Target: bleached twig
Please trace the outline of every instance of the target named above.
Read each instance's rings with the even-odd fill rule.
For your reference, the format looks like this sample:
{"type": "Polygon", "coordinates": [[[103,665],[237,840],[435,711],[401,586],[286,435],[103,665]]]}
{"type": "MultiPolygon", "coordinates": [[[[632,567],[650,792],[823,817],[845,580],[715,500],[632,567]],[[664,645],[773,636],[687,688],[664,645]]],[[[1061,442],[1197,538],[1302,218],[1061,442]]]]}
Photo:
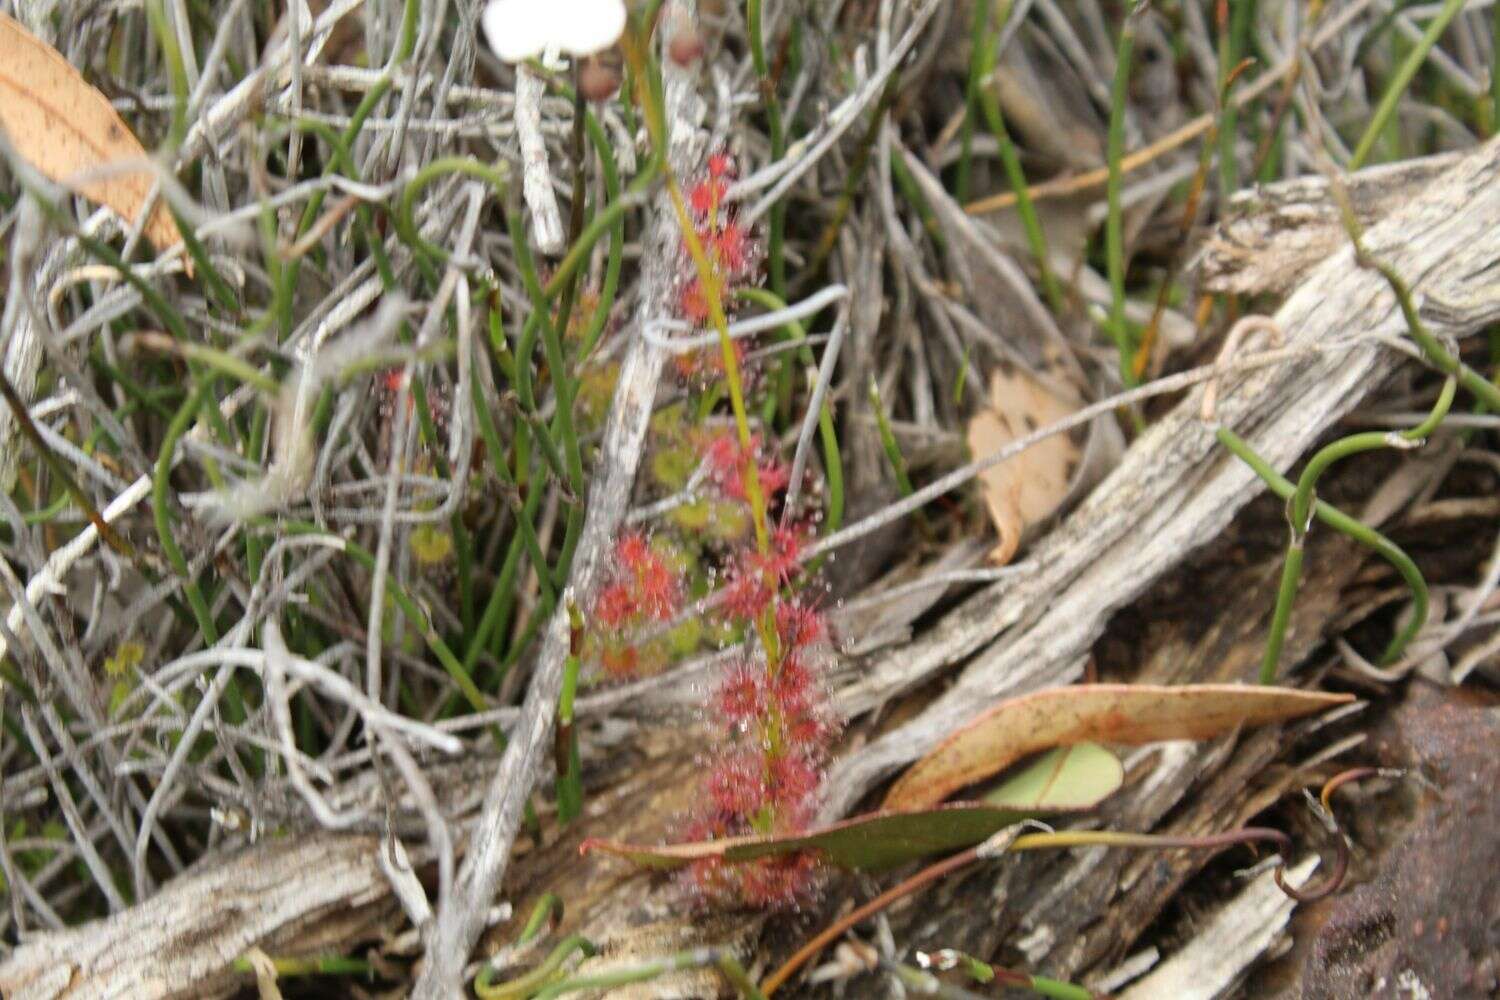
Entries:
{"type": "MultiPolygon", "coordinates": [[[[831,304],[849,297],[849,289],[844,285],[836,284],[825,287],[807,298],[780,309],[729,324],[728,331],[731,339],[737,339],[768,331],[815,315],[831,304]]],[[[653,317],[641,326],[642,336],[659,349],[674,354],[682,354],[718,345],[718,335],[715,331],[687,337],[664,336],[663,332],[690,332],[697,328],[685,321],[653,317]]]]}
{"type": "MultiPolygon", "coordinates": [[[[470,838],[471,847],[458,874],[451,896],[442,903],[429,944],[427,960],[412,993],[419,1000],[446,1000],[460,991],[461,975],[507,865],[538,763],[552,731],[565,656],[570,645],[567,611],[560,607],[548,623],[518,724],[486,790],[483,809],[470,838]]],[[[623,359],[599,461],[590,485],[588,506],[572,568],[570,587],[578,594],[591,593],[604,567],[605,555],[629,506],[664,356],[652,342],[643,337],[631,340],[623,359]]],[[[667,168],[684,175],[700,160],[703,145],[696,124],[704,112],[696,92],[696,77],[669,60],[662,61],[668,136],[667,168]]],[[[663,193],[655,203],[651,237],[653,250],[644,257],[638,315],[643,328],[668,308],[678,234],[674,213],[663,193]]],[[[661,16],[691,18],[685,0],[668,0],[661,16]]]]}
{"type": "Polygon", "coordinates": [[[541,104],[546,82],[523,63],[516,66],[515,103],[514,115],[523,168],[523,194],[531,216],[530,235],[537,249],[547,255],[558,255],[563,249],[565,232],[552,184],[551,169],[541,126],[541,104]]]}

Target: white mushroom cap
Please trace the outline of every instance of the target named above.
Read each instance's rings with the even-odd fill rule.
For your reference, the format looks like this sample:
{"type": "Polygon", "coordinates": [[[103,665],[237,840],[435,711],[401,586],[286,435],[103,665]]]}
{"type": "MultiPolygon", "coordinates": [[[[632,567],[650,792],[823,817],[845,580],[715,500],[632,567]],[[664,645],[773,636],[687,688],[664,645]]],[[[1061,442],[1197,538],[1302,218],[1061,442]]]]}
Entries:
{"type": "Polygon", "coordinates": [[[610,47],[620,36],[625,26],[626,12],[623,0],[490,0],[482,14],[482,25],[487,40],[498,56],[506,62],[516,62],[534,57],[553,49],[574,56],[586,56],[610,47]]]}

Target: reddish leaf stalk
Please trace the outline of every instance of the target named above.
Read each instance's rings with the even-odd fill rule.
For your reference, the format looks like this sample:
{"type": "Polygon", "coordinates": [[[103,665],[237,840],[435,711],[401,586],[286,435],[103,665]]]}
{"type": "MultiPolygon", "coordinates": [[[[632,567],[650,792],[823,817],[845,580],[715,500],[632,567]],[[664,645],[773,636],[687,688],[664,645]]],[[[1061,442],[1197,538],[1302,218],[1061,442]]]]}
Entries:
{"type": "MultiPolygon", "coordinates": [[[[1285,833],[1271,828],[1247,827],[1223,833],[1196,837],[1136,834],[1107,831],[1067,831],[1021,835],[1008,848],[1010,852],[1083,846],[1108,846],[1150,849],[1202,849],[1217,850],[1237,844],[1268,842],[1274,844],[1284,859],[1290,852],[1291,840],[1285,833]]],[[[986,845],[981,844],[929,866],[835,921],[811,939],[763,982],[761,988],[768,998],[826,947],[862,921],[941,878],[965,868],[980,859],[986,845]]],[[[1339,836],[1339,847],[1333,874],[1319,890],[1303,894],[1285,884],[1282,879],[1283,863],[1274,875],[1278,886],[1290,897],[1299,901],[1319,899],[1337,889],[1347,868],[1348,848],[1339,836]]]]}

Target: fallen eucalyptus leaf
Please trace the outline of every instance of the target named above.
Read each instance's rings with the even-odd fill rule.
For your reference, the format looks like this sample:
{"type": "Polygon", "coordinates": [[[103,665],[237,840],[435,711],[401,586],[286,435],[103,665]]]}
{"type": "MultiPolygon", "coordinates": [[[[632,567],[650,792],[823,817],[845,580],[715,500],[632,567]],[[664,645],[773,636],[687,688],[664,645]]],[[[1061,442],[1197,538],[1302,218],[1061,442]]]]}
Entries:
{"type": "Polygon", "coordinates": [[[985,794],[983,800],[992,805],[1019,808],[1069,811],[1090,809],[1123,785],[1124,773],[1122,762],[1110,751],[1094,742],[1082,742],[1048,751],[985,794]]]}
{"type": "Polygon", "coordinates": [[[1088,811],[1121,786],[1124,769],[1114,755],[1099,745],[1087,743],[1047,753],[998,786],[981,801],[953,803],[916,811],[885,811],[859,816],[798,835],[744,837],[655,847],[594,838],[582,843],[580,852],[602,851],[622,857],[644,867],[669,869],[708,859],[740,862],[805,850],[816,852],[830,863],[849,869],[880,872],[926,856],[970,847],[1023,820],[1088,811]]]}
{"type": "MultiPolygon", "coordinates": [[[[154,184],[147,153],[104,95],[89,84],[61,54],[8,16],[0,13],[0,124],[19,155],[41,174],[112,210],[130,223],[138,217],[154,184]],[[134,161],[141,166],[108,173],[108,168],[134,161]],[[103,171],[108,175],[80,181],[80,176],[103,171]]],[[[159,253],[182,241],[181,233],[164,204],[158,201],[144,228],[145,237],[159,253]]]]}
{"type": "Polygon", "coordinates": [[[1020,758],[1038,750],[1090,740],[1130,744],[1213,737],[1243,726],[1252,726],[1299,717],[1352,701],[1354,696],[1274,687],[1241,685],[1193,685],[1171,686],[1099,684],[1049,689],[1003,701],[949,737],[910,767],[887,793],[884,810],[915,810],[938,804],[954,792],[998,773],[1020,758]]]}
{"type": "Polygon", "coordinates": [[[711,841],[653,846],[632,844],[598,838],[589,839],[580,846],[580,853],[601,851],[622,857],[646,868],[672,869],[710,858],[736,862],[806,850],[815,851],[837,866],[856,870],[883,871],[924,856],[961,849],[984,841],[997,831],[1022,820],[1053,814],[1049,812],[1007,809],[981,803],[968,802],[948,804],[927,811],[870,813],[797,836],[747,836],[711,841]]]}
{"type": "MultiPolygon", "coordinates": [[[[1000,566],[1011,561],[1019,547],[1025,530],[1050,516],[1068,495],[1070,482],[1081,458],[1078,446],[1069,435],[1059,434],[1041,441],[1021,453],[979,473],[983,495],[1000,539],[990,558],[1000,566]]],[[[988,406],[971,417],[967,430],[968,447],[975,457],[991,454],[1035,430],[1066,418],[1076,410],[1029,373],[1018,368],[1007,371],[997,369],[990,374],[988,406]]]]}

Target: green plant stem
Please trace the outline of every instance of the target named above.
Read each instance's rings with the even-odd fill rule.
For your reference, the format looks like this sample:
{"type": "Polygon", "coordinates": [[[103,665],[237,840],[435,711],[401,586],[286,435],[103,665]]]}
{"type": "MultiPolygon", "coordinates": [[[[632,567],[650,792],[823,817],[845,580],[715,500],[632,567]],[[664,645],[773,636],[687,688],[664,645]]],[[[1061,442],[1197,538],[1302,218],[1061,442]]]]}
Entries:
{"type": "MultiPolygon", "coordinates": [[[[416,625],[425,643],[455,683],[475,712],[485,712],[491,707],[473,681],[468,671],[438,633],[430,617],[392,576],[387,583],[388,591],[405,616],[416,625]]],[[[292,535],[314,534],[325,535],[327,530],[310,522],[288,519],[273,522],[257,519],[253,524],[266,530],[279,531],[292,535]]],[[[354,542],[345,540],[342,551],[368,571],[374,571],[375,559],[373,553],[354,542]]],[[[497,727],[491,728],[500,745],[504,747],[504,738],[497,727]]]]}
{"type": "Polygon", "coordinates": [[[145,11],[147,19],[160,47],[166,64],[173,97],[171,121],[164,145],[167,151],[176,151],[187,132],[186,109],[189,96],[187,80],[183,59],[176,35],[167,21],[161,0],[145,0],[145,11]]]}
{"type": "Polygon", "coordinates": [[[251,386],[263,393],[274,397],[281,392],[281,383],[237,355],[198,343],[178,341],[152,334],[151,339],[145,342],[151,346],[175,353],[187,360],[212,369],[222,375],[251,386]]]}
{"type": "MultiPolygon", "coordinates": [[[[1419,444],[1436,429],[1450,409],[1456,391],[1456,380],[1449,376],[1429,416],[1416,427],[1396,433],[1370,432],[1347,436],[1320,449],[1305,466],[1289,505],[1291,537],[1261,667],[1260,684],[1274,684],[1286,632],[1299,584],[1306,535],[1311,519],[1316,484],[1321,475],[1335,462],[1362,452],[1388,447],[1409,447],[1419,444]]],[[[1382,662],[1388,662],[1391,657],[1388,651],[1382,662]]]]}
{"type": "MultiPolygon", "coordinates": [[[[611,224],[610,242],[603,281],[596,306],[578,346],[576,357],[580,363],[589,357],[603,332],[616,297],[623,256],[624,234],[624,214],[618,213],[611,224]]],[[[618,170],[610,141],[593,114],[585,109],[585,125],[591,142],[599,156],[607,201],[611,206],[619,201],[620,193],[618,170]]]]}
{"type": "MultiPolygon", "coordinates": [[[[998,98],[987,87],[980,87],[975,99],[997,144],[1008,182],[1016,198],[1016,209],[1039,273],[1044,293],[1054,313],[1062,315],[1065,305],[1063,295],[1051,265],[1047,241],[1032,199],[1018,151],[1009,133],[998,98]]],[[[986,79],[993,73],[998,57],[998,43],[1006,18],[1002,16],[996,30],[989,31],[981,46],[981,79],[986,79]]],[[[1008,14],[1009,2],[1005,0],[1004,7],[1008,14]]]]}
{"type": "MultiPolygon", "coordinates": [[[[369,976],[374,971],[368,961],[341,956],[316,956],[291,958],[272,958],[271,962],[278,977],[289,976],[338,975],[369,976]]],[[[235,971],[244,974],[254,974],[256,970],[250,959],[242,957],[234,960],[232,967],[235,971]]]]}
{"type": "MultiPolygon", "coordinates": [[[[420,16],[420,0],[405,0],[401,30],[395,47],[383,73],[364,95],[355,109],[337,147],[346,152],[344,163],[349,161],[348,155],[369,117],[392,87],[396,70],[406,63],[414,53],[420,16]]],[[[319,189],[311,195],[299,220],[294,236],[299,239],[317,219],[326,196],[327,189],[319,189]]],[[[289,295],[283,302],[277,314],[284,337],[291,330],[290,301],[289,295]]],[[[294,287],[302,258],[298,257],[290,261],[284,269],[287,287],[294,287]]],[[[340,160],[331,160],[324,172],[325,178],[335,170],[340,160]]]]}
{"type": "Polygon", "coordinates": [[[709,309],[711,323],[717,332],[738,440],[745,457],[744,481],[746,494],[751,510],[758,553],[769,554],[769,537],[765,503],[752,450],[753,441],[744,397],[742,377],[723,308],[720,281],[704,250],[675,179],[669,176],[666,184],[677,217],[682,237],[693,263],[709,309]]]}
{"type": "Polygon", "coordinates": [[[1491,30],[1491,45],[1492,51],[1490,71],[1489,92],[1490,108],[1489,106],[1490,132],[1491,137],[1500,129],[1500,5],[1493,7],[1491,30]]]}
{"type": "Polygon", "coordinates": [[[1031,251],[1037,265],[1044,293],[1055,314],[1062,314],[1065,304],[1061,289],[1051,265],[1047,241],[1032,199],[1018,152],[1008,132],[998,100],[994,95],[985,92],[979,99],[989,127],[998,144],[1001,158],[1010,185],[1016,196],[1016,208],[1031,251]]]}
{"type": "Polygon", "coordinates": [[[911,173],[900,152],[892,151],[890,158],[890,166],[892,177],[904,198],[912,205],[921,221],[924,230],[935,246],[941,251],[946,250],[947,242],[940,223],[916,180],[911,173]]]}
{"type": "MultiPolygon", "coordinates": [[[[582,227],[586,208],[585,157],[584,144],[586,106],[581,93],[574,87],[570,95],[573,105],[574,118],[570,154],[572,170],[570,186],[574,196],[571,200],[566,241],[569,245],[576,240],[582,227]]],[[[558,330],[565,331],[569,328],[578,287],[578,277],[576,273],[566,284],[558,304],[555,324],[558,330]]],[[[576,61],[573,67],[573,77],[575,84],[581,68],[576,61]]]]}
{"type": "MultiPolygon", "coordinates": [[[[481,655],[496,637],[502,637],[509,625],[509,616],[515,602],[515,580],[526,545],[518,535],[508,547],[494,586],[464,651],[463,662],[470,671],[476,666],[481,655]]],[[[534,517],[541,491],[533,491],[524,503],[518,517],[534,517]]],[[[491,683],[498,683],[498,676],[491,683]]]]}
{"type": "Polygon", "coordinates": [[[555,893],[549,891],[543,894],[534,907],[517,940],[517,944],[525,944],[537,937],[550,922],[559,922],[563,914],[563,904],[561,898],[555,893]]]}
{"type": "Polygon", "coordinates": [[[965,89],[964,115],[960,129],[960,150],[955,179],[955,198],[961,204],[969,202],[971,189],[972,149],[975,117],[979,110],[979,95],[987,72],[985,68],[986,44],[989,33],[989,20],[992,4],[986,0],[974,3],[969,36],[971,41],[969,68],[965,89]]]}
{"type": "Polygon", "coordinates": [[[1409,333],[1431,365],[1443,374],[1455,377],[1460,386],[1483,402],[1493,412],[1500,412],[1500,387],[1465,364],[1446,349],[1427,329],[1420,317],[1407,284],[1389,265],[1369,257],[1357,241],[1356,247],[1361,263],[1378,271],[1391,287],[1408,326],[1409,333]]]}
{"type": "Polygon", "coordinates": [[[1351,157],[1349,170],[1358,170],[1365,162],[1386,126],[1395,115],[1401,99],[1431,50],[1453,19],[1464,6],[1464,0],[1446,0],[1443,6],[1428,24],[1420,39],[1402,62],[1384,92],[1351,157]]]}
{"type": "Polygon", "coordinates": [[[560,483],[567,484],[570,478],[566,463],[550,428],[541,413],[531,375],[531,357],[534,352],[541,321],[533,322],[528,319],[517,347],[514,385],[521,416],[526,422],[530,430],[528,441],[536,444],[546,465],[560,483]]]}
{"type": "MultiPolygon", "coordinates": [[[[516,473],[512,475],[492,416],[476,379],[473,390],[473,400],[481,433],[492,456],[496,473],[504,484],[525,492],[520,511],[516,513],[518,531],[512,541],[480,621],[465,653],[464,665],[471,670],[493,634],[497,639],[495,656],[500,656],[498,639],[505,634],[516,598],[515,578],[521,554],[527,552],[542,581],[548,581],[544,559],[538,564],[540,548],[536,541],[534,522],[544,491],[531,484],[529,430],[525,424],[518,423],[515,428],[516,473]]],[[[506,348],[499,310],[497,306],[490,310],[489,323],[491,336],[488,344],[495,360],[504,372],[514,375],[515,365],[506,348]]],[[[492,296],[492,301],[498,302],[498,296],[492,296]]]]}
{"type": "Polygon", "coordinates": [[[1137,382],[1132,362],[1134,354],[1132,340],[1125,317],[1125,259],[1123,242],[1122,188],[1125,135],[1124,121],[1127,102],[1135,31],[1131,15],[1127,14],[1120,31],[1112,90],[1107,146],[1108,174],[1106,188],[1107,207],[1105,241],[1106,262],[1111,295],[1108,325],[1119,354],[1119,367],[1123,383],[1128,388],[1134,387],[1137,382]]]}
{"type": "MultiPolygon", "coordinates": [[[[1085,988],[1058,980],[1017,973],[980,963],[978,964],[988,969],[993,980],[1002,987],[1025,989],[1051,1000],[1094,1000],[1096,995],[1085,988]]],[[[889,963],[886,967],[891,969],[913,994],[935,996],[948,1000],[985,1000],[984,995],[947,983],[928,972],[896,963],[889,963]]]]}
{"type": "Polygon", "coordinates": [[[905,460],[885,412],[877,380],[871,375],[868,394],[883,449],[891,465],[898,485],[904,497],[911,495],[914,491],[905,460]]]}
{"type": "Polygon", "coordinates": [[[574,706],[581,664],[584,629],[582,617],[576,605],[569,601],[567,608],[570,632],[568,653],[565,659],[562,687],[560,691],[554,750],[557,775],[556,790],[558,822],[565,827],[580,814],[582,807],[581,761],[578,737],[574,724],[574,706]]]}
{"type": "MultiPolygon", "coordinates": [[[[1250,28],[1254,21],[1256,12],[1256,0],[1237,0],[1226,5],[1229,15],[1229,23],[1220,25],[1220,41],[1218,54],[1219,70],[1218,91],[1226,96],[1230,80],[1246,51],[1250,28]]],[[[1205,142],[1205,151],[1216,138],[1219,148],[1220,191],[1225,199],[1238,188],[1238,166],[1235,145],[1238,139],[1237,118],[1237,106],[1232,102],[1223,99],[1216,133],[1205,142]]]]}
{"type": "MultiPolygon", "coordinates": [[[[585,350],[591,350],[608,318],[619,273],[618,252],[623,249],[623,219],[625,211],[636,204],[660,173],[665,159],[664,127],[653,132],[652,155],[624,193],[595,215],[571,247],[545,286],[540,285],[524,239],[516,243],[518,261],[534,304],[524,324],[510,368],[521,405],[534,420],[535,439],[555,476],[569,487],[572,496],[561,554],[550,575],[559,587],[568,577],[583,518],[581,452],[577,451],[576,432],[572,431],[572,381],[557,331],[551,326],[550,303],[564,290],[597,241],[606,233],[612,233],[611,263],[606,270],[606,287],[584,339],[585,350]],[[558,397],[552,430],[541,422],[530,375],[530,359],[538,338],[542,338],[558,397]],[[561,437],[564,447],[560,452],[554,437],[561,437]]],[[[605,150],[609,143],[595,122],[589,133],[598,148],[605,150]]],[[[654,74],[636,71],[644,89],[660,88],[654,74]]],[[[606,184],[614,177],[613,160],[606,155],[606,184]]]]}
{"type": "Polygon", "coordinates": [[[194,578],[171,529],[171,516],[168,498],[170,475],[177,443],[188,430],[196,414],[211,396],[212,378],[198,381],[193,392],[178,409],[165,433],[153,473],[152,498],[155,525],[163,552],[174,571],[183,581],[184,592],[198,625],[204,645],[211,648],[218,640],[219,634],[208,605],[194,578]]]}
{"type": "Polygon", "coordinates": [[[488,183],[494,190],[497,198],[503,199],[508,188],[508,182],[504,171],[482,163],[473,157],[461,156],[450,156],[437,159],[424,166],[403,188],[393,220],[397,233],[408,245],[434,260],[445,262],[452,257],[446,249],[426,241],[421,237],[414,220],[413,210],[416,198],[426,187],[443,177],[456,172],[488,183]]]}
{"type": "Polygon", "coordinates": [[[198,277],[206,284],[209,297],[227,314],[238,317],[243,314],[235,292],[213,263],[205,248],[194,232],[192,227],[173,207],[169,206],[189,256],[192,260],[198,277]]]}
{"type": "MultiPolygon", "coordinates": [[[[770,555],[770,540],[766,502],[762,490],[744,398],[743,383],[722,302],[721,285],[718,276],[709,262],[675,178],[667,175],[666,185],[679,225],[683,241],[695,266],[699,282],[708,305],[711,323],[717,332],[738,440],[744,459],[742,477],[747,501],[751,511],[757,553],[763,557],[770,555]]],[[[765,653],[768,674],[774,675],[780,656],[779,642],[774,619],[774,610],[769,607],[758,617],[757,631],[765,653]]],[[[779,727],[773,705],[765,739],[767,756],[775,756],[779,746],[779,727]]],[[[781,584],[768,572],[766,583],[773,591],[781,584]]],[[[769,830],[772,817],[764,816],[759,824],[769,830]]]]}
{"type": "Polygon", "coordinates": [[[573,934],[559,942],[542,962],[534,969],[520,977],[501,984],[490,984],[490,978],[494,970],[487,964],[481,967],[475,982],[475,991],[481,1000],[528,1000],[539,995],[542,990],[561,973],[564,964],[574,953],[580,953],[585,957],[591,957],[597,953],[597,948],[582,934],[573,934]]]}
{"type": "Polygon", "coordinates": [[[1294,528],[1292,540],[1288,547],[1278,588],[1277,598],[1268,630],[1258,681],[1262,685],[1274,684],[1277,676],[1279,660],[1297,591],[1304,558],[1305,533],[1294,528]]]}
{"type": "MultiPolygon", "coordinates": [[[[252,417],[249,437],[245,453],[252,457],[258,457],[262,452],[270,412],[266,406],[262,405],[256,407],[252,417]]],[[[246,532],[243,537],[250,580],[260,579],[265,548],[262,540],[255,532],[246,532]]]]}
{"type": "Polygon", "coordinates": [[[1040,976],[1026,976],[1026,982],[1017,984],[1051,1000],[1094,1000],[1096,994],[1083,987],[1063,981],[1040,976]]]}
{"type": "Polygon", "coordinates": [[[1292,500],[1292,520],[1295,525],[1307,525],[1315,495],[1315,485],[1322,473],[1335,462],[1358,453],[1386,447],[1399,447],[1419,445],[1436,430],[1451,408],[1456,389],[1456,379],[1450,375],[1445,381],[1438,397],[1428,416],[1416,427],[1394,433],[1370,432],[1351,435],[1330,444],[1319,450],[1308,463],[1298,481],[1297,491],[1292,500]]]}
{"type": "MultiPolygon", "coordinates": [[[[179,408],[168,427],[159,452],[152,480],[152,502],[154,521],[160,544],[173,570],[182,581],[183,591],[198,627],[204,646],[211,647],[219,641],[219,633],[209,606],[171,530],[171,514],[168,501],[169,481],[177,444],[192,423],[194,416],[203,406],[212,404],[212,377],[198,380],[193,391],[179,408]]],[[[243,722],[248,716],[245,699],[236,674],[231,674],[225,689],[226,718],[233,723],[243,722]]]]}
{"type": "MultiPolygon", "coordinates": [[[[562,447],[566,484],[574,499],[568,504],[561,552],[553,578],[554,586],[561,586],[565,583],[584,518],[583,501],[586,486],[583,472],[581,451],[573,421],[574,386],[557,328],[550,315],[549,297],[540,283],[518,211],[508,210],[506,216],[518,267],[525,287],[532,300],[532,315],[537,317],[556,399],[555,422],[562,447]]],[[[519,357],[518,372],[529,363],[525,355],[519,357]]]]}
{"type": "MultiPolygon", "coordinates": [[[[765,1000],[765,996],[755,985],[737,958],[727,952],[715,949],[695,949],[674,954],[657,960],[595,974],[575,976],[552,983],[534,994],[535,1000],[551,1000],[569,993],[587,990],[607,990],[633,983],[646,982],[670,973],[695,968],[714,966],[746,1000],[765,1000]]],[[[509,1000],[509,998],[486,997],[482,995],[482,1000],[509,1000]]]]}
{"type": "MultiPolygon", "coordinates": [[[[515,577],[519,567],[519,558],[523,552],[527,555],[538,575],[544,598],[550,605],[552,599],[550,570],[535,532],[534,521],[544,490],[532,488],[514,511],[517,522],[517,534],[508,551],[485,608],[464,653],[463,666],[471,671],[496,629],[503,629],[515,597],[515,577]]],[[[479,428],[487,449],[493,457],[494,467],[503,484],[512,489],[517,488],[505,459],[505,453],[491,414],[485,402],[479,383],[475,379],[472,392],[479,428]]]]}
{"type": "MultiPolygon", "coordinates": [[[[786,137],[775,81],[772,77],[765,51],[762,17],[763,0],[747,0],[746,9],[747,30],[753,64],[758,78],[761,97],[766,110],[771,162],[779,162],[786,154],[786,137]]],[[[784,202],[779,202],[770,209],[768,224],[768,240],[767,263],[772,291],[783,299],[787,296],[784,249],[786,206],[784,202]]]]}
{"type": "MultiPolygon", "coordinates": [[[[410,384],[422,442],[429,451],[440,474],[447,476],[446,458],[438,441],[425,384],[414,378],[410,384]]],[[[356,226],[375,260],[382,286],[391,294],[399,290],[394,272],[381,240],[372,235],[373,224],[368,206],[360,202],[356,207],[356,226]]],[[[292,127],[313,132],[326,140],[333,154],[331,166],[339,167],[354,181],[362,180],[344,139],[323,123],[298,121],[292,127]]],[[[348,365],[342,373],[344,378],[385,365],[386,361],[377,354],[362,358],[348,365]]],[[[447,169],[465,172],[462,166],[455,167],[453,162],[465,159],[455,157],[429,165],[443,167],[420,182],[424,187],[447,169]]],[[[446,349],[445,342],[426,346],[415,354],[415,360],[432,360],[446,349]]],[[[467,546],[461,520],[456,515],[453,520],[456,547],[462,552],[467,546]]],[[[495,170],[493,177],[485,175],[504,194],[504,175],[495,170]]],[[[412,226],[403,234],[400,229],[402,203],[398,203],[397,220],[398,236],[410,236],[415,231],[412,226]]],[[[290,286],[282,282],[278,284],[278,296],[290,302],[290,286]]],[[[268,226],[265,237],[270,258],[274,227],[268,226]]],[[[404,320],[400,327],[402,339],[409,343],[412,336],[404,320]]],[[[413,244],[412,248],[418,261],[424,261],[424,249],[413,244]]],[[[410,204],[406,203],[406,222],[410,222],[410,204]]],[[[291,273],[289,268],[283,268],[283,276],[291,273]]],[[[264,413],[263,407],[256,415],[260,419],[264,413]]]]}
{"type": "MultiPolygon", "coordinates": [[[[561,555],[556,566],[536,565],[544,585],[545,607],[552,606],[552,587],[566,579],[582,522],[583,468],[571,411],[571,384],[558,333],[550,320],[550,300],[563,292],[593,245],[605,232],[610,232],[610,247],[600,302],[589,320],[580,355],[592,348],[603,328],[618,285],[627,202],[618,197],[618,177],[606,137],[592,114],[585,114],[585,126],[600,155],[610,202],[579,235],[545,288],[541,288],[524,234],[515,234],[519,221],[513,211],[507,215],[532,307],[516,349],[520,364],[513,357],[506,373],[513,376],[520,402],[535,431],[535,442],[558,480],[566,484],[573,498],[567,516],[561,555]],[[539,333],[559,398],[552,431],[541,421],[532,390],[529,360],[539,333]]],[[[447,251],[419,237],[413,215],[417,194],[443,175],[458,172],[487,181],[500,197],[505,195],[505,174],[470,157],[448,157],[430,163],[405,186],[395,214],[396,228],[407,243],[434,259],[447,259],[447,251]]],[[[509,585],[491,592],[477,629],[478,642],[470,642],[465,652],[465,665],[471,668],[508,607],[509,585]]],[[[644,189],[660,166],[660,156],[654,156],[630,186],[634,193],[644,189]]],[[[525,523],[522,539],[534,564],[542,557],[535,536],[524,537],[531,525],[526,514],[516,514],[525,523]]],[[[499,457],[497,432],[487,441],[499,457]]],[[[513,572],[518,559],[507,558],[507,566],[513,572]]]]}
{"type": "MultiPolygon", "coordinates": [[[[1316,519],[1371,549],[1384,558],[1397,570],[1412,592],[1412,614],[1407,624],[1388,646],[1382,658],[1387,661],[1396,659],[1426,621],[1429,604],[1429,591],[1424,579],[1414,561],[1401,549],[1380,533],[1322,500],[1314,500],[1312,511],[1316,519]]],[[[1219,442],[1248,466],[1283,500],[1291,500],[1297,487],[1278,473],[1242,439],[1226,428],[1221,427],[1216,432],[1219,442]]]]}

